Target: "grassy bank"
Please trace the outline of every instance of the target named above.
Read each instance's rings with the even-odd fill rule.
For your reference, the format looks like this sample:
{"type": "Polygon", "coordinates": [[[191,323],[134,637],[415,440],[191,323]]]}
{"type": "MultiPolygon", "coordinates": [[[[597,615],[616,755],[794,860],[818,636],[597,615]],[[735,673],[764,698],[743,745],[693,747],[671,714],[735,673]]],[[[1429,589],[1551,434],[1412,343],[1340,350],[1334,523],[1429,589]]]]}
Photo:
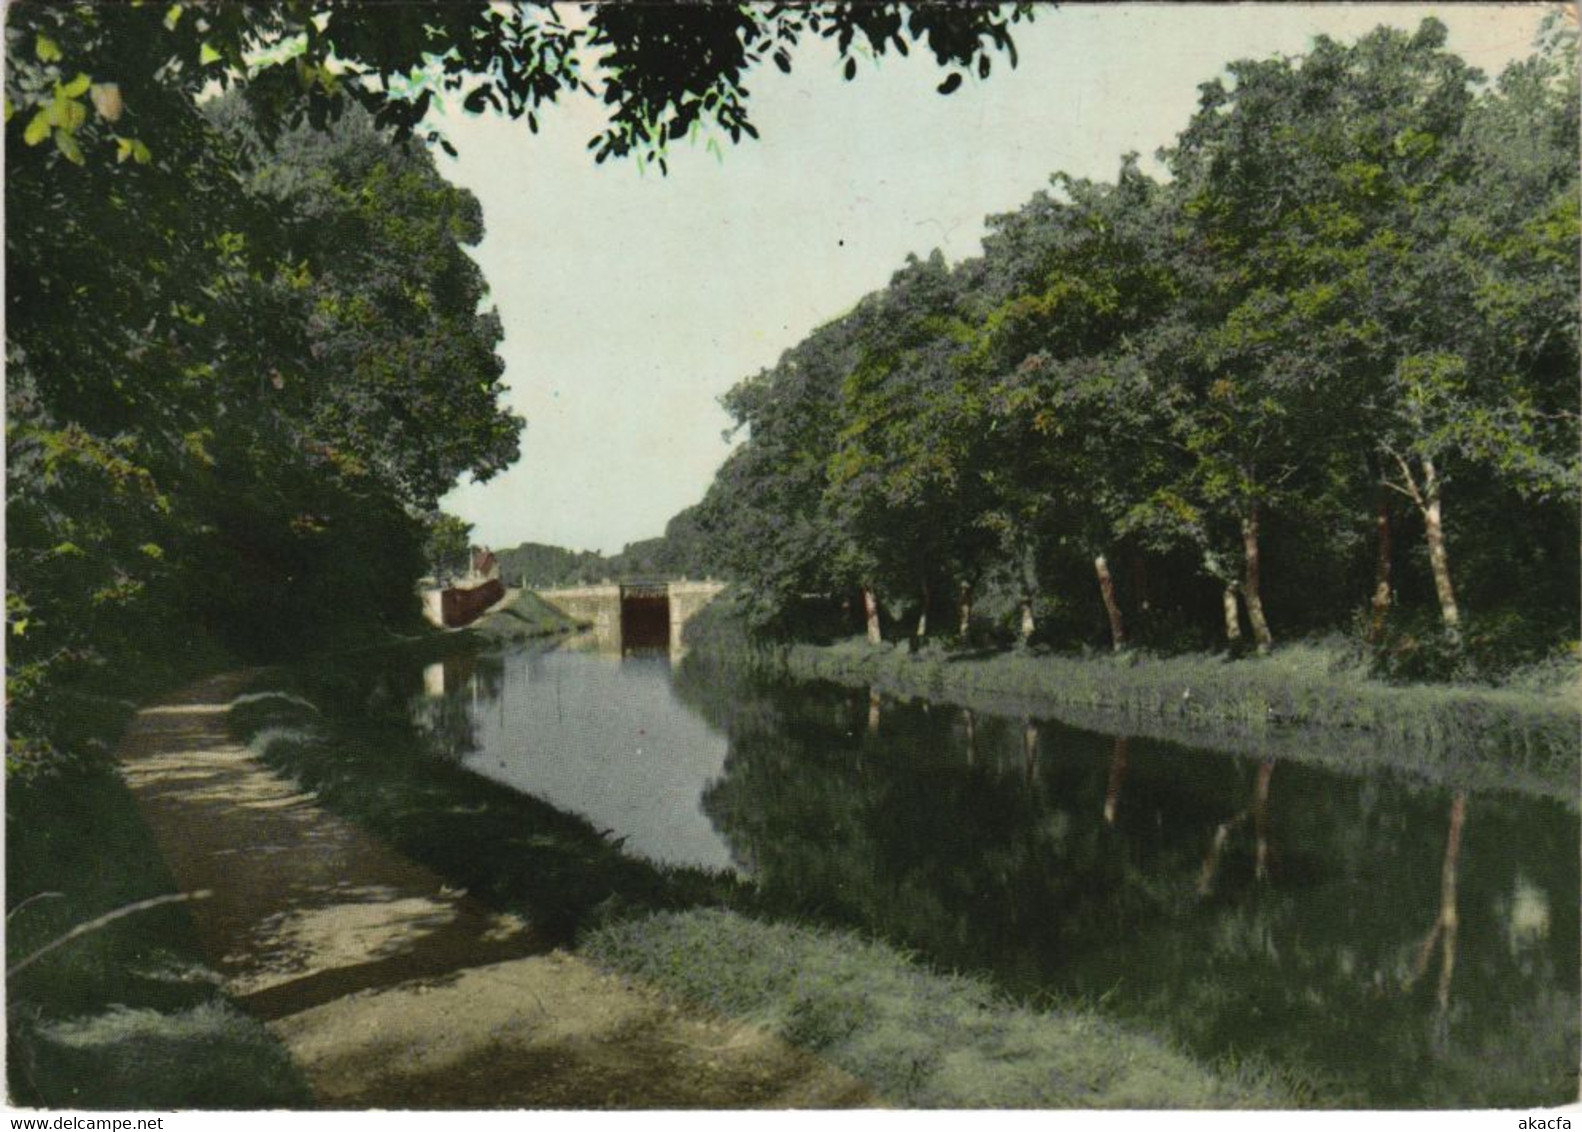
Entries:
{"type": "Polygon", "coordinates": [[[232,728],[266,762],[314,792],[321,805],[364,826],[487,904],[522,915],[553,944],[584,947],[597,961],[726,1015],[752,1021],[864,1078],[895,1104],[953,1106],[1203,1107],[1294,1104],[1298,1095],[1266,1075],[1205,1069],[1154,1038],[1119,1028],[1087,1009],[1028,1010],[999,1001],[983,984],[931,971],[893,950],[846,932],[771,921],[754,887],[723,875],[661,867],[622,854],[617,844],[585,821],[482,778],[437,755],[411,726],[398,684],[368,695],[366,681],[350,682],[325,671],[270,674],[231,711],[232,728]]]}
{"type": "MultiPolygon", "coordinates": [[[[218,977],[206,968],[187,913],[182,904],[163,904],[116,919],[61,946],[7,977],[8,1092],[12,1104],[52,1108],[269,1108],[310,1104],[310,1093],[280,1046],[258,1021],[241,1012],[217,986],[218,977]]],[[[7,794],[7,967],[14,967],[75,928],[136,903],[174,893],[174,885],[128,791],[114,768],[100,763],[9,786],[7,794]]],[[[130,718],[129,706],[106,715],[107,725],[130,718]]]]}
{"type": "Polygon", "coordinates": [[[485,615],[467,629],[468,633],[493,643],[517,641],[563,634],[585,627],[587,623],[569,617],[530,590],[521,590],[508,604],[485,615]]]}
{"type": "Polygon", "coordinates": [[[1522,790],[1576,804],[1582,717],[1576,662],[1535,669],[1499,688],[1469,685],[1394,685],[1370,678],[1363,664],[1338,641],[1294,642],[1261,657],[1197,654],[1169,657],[1142,654],[1040,655],[1021,652],[950,652],[935,643],[914,651],[905,644],[872,645],[858,638],[830,644],[770,645],[751,639],[728,603],[716,603],[688,624],[689,657],[700,663],[727,663],[911,696],[924,696],[978,710],[1051,717],[1075,726],[1184,743],[1232,753],[1306,760],[1349,769],[1389,769],[1467,787],[1522,790]]]}
{"type": "Polygon", "coordinates": [[[1223,1108],[1292,1106],[1300,1094],[1265,1071],[1210,1072],[1157,1039],[1120,1028],[1089,1009],[1068,1006],[1039,1012],[1007,1003],[980,980],[931,972],[889,946],[842,933],[760,921],[722,910],[699,910],[611,924],[589,934],[585,949],[595,960],[724,1014],[750,1021],[862,1078],[891,1103],[912,1107],[977,1108],[1223,1108]]]}

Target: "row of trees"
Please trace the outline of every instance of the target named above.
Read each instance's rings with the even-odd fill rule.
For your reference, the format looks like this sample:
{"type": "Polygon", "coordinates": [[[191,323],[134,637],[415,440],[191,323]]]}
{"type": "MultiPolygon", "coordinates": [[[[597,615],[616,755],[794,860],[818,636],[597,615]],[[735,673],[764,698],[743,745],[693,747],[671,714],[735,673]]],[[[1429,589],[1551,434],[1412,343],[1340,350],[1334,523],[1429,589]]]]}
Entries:
{"type": "Polygon", "coordinates": [[[227,97],[194,114],[149,160],[62,170],[59,155],[24,146],[8,164],[8,600],[13,754],[39,756],[74,689],[133,657],[156,670],[212,647],[248,657],[280,656],[332,640],[354,622],[371,630],[409,622],[427,517],[462,471],[486,477],[515,459],[520,420],[500,408],[499,320],[479,309],[487,288],[464,248],[483,235],[478,202],[444,181],[421,145],[395,142],[355,111],[327,131],[291,130],[266,149],[242,103],[227,97]]]}
{"type": "Polygon", "coordinates": [[[627,543],[619,553],[609,556],[593,551],[575,551],[555,546],[530,542],[496,552],[502,578],[509,584],[523,583],[532,587],[598,583],[605,580],[704,578],[715,571],[713,549],[698,524],[696,506],[679,511],[667,524],[663,536],[627,543]]]}
{"type": "Polygon", "coordinates": [[[699,516],[764,624],[784,623],[803,594],[861,592],[870,639],[880,639],[882,609],[913,612],[918,637],[951,605],[965,634],[977,593],[1007,594],[1014,608],[1002,613],[1019,636],[1102,633],[1120,650],[1135,631],[1213,631],[1269,649],[1281,624],[1305,632],[1371,607],[1372,633],[1382,633],[1397,597],[1431,600],[1446,645],[1464,641],[1463,596],[1519,616],[1517,633],[1535,640],[1574,630],[1578,477],[1578,115],[1574,32],[1551,20],[1537,52],[1490,83],[1444,47],[1445,28],[1431,19],[1413,33],[1380,28],[1350,46],[1320,37],[1305,58],[1239,62],[1201,89],[1199,110],[1162,158],[1171,176],[1161,183],[1126,158],[1113,184],[1061,176],[1016,213],[990,218],[982,256],[951,267],[939,256],[909,260],[888,285],[729,392],[724,403],[748,437],[722,467],[699,516]],[[1401,531],[1417,536],[1419,555],[1396,555],[1401,531]]]}

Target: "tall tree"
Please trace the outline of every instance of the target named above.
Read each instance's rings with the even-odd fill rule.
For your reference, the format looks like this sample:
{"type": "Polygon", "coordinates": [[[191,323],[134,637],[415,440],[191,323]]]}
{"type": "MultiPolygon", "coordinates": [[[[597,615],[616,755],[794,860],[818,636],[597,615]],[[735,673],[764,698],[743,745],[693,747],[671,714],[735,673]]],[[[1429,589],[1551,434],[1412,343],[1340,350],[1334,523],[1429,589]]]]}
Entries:
{"type": "Polygon", "coordinates": [[[977,524],[981,488],[976,471],[984,399],[962,368],[973,335],[958,310],[962,277],[949,271],[937,249],[926,261],[913,258],[861,312],[858,359],[843,384],[843,426],[831,463],[828,489],[831,509],[846,525],[852,540],[868,550],[875,579],[893,591],[917,596],[916,637],[927,635],[929,609],[951,584],[971,586],[979,569],[983,539],[977,524]]]}
{"type": "Polygon", "coordinates": [[[985,257],[992,298],[982,319],[976,360],[987,381],[998,442],[989,452],[998,501],[991,520],[1006,537],[1012,560],[1044,559],[1062,549],[1090,565],[1115,651],[1125,646],[1127,632],[1108,558],[1125,532],[1123,520],[1156,460],[1153,393],[1132,355],[1131,343],[1167,310],[1175,285],[1160,249],[1155,186],[1128,157],[1113,186],[1058,175],[1053,181],[1061,199],[1042,193],[1017,214],[993,220],[985,257]]]}
{"type": "Polygon", "coordinates": [[[702,505],[698,521],[715,543],[725,571],[745,584],[751,618],[761,626],[781,621],[804,593],[836,592],[861,585],[864,562],[827,506],[828,469],[842,421],[841,389],[859,354],[852,320],[849,316],[822,326],[782,356],[776,366],[738,384],[722,400],[747,439],[725,460],[702,505]]]}

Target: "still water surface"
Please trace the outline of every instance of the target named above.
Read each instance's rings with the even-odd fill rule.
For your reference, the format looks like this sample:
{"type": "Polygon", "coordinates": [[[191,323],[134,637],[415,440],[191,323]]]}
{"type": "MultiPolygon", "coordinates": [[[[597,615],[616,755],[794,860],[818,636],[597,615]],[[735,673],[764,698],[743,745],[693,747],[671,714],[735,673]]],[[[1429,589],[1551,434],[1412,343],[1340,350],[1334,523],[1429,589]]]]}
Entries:
{"type": "Polygon", "coordinates": [[[1026,1002],[1079,998],[1170,1035],[1200,1056],[1273,1064],[1316,1086],[1320,1103],[1371,1106],[1515,1106],[1575,1099],[1578,1052],[1578,817],[1554,801],[1420,786],[1388,775],[1350,776],[1296,762],[1250,759],[919,701],[902,702],[829,684],[751,679],[666,657],[526,647],[429,668],[413,716],[471,770],[585,816],[655,862],[735,870],[752,879],[771,906],[806,919],[864,929],[913,950],[940,969],[980,972],[1026,1002]]]}

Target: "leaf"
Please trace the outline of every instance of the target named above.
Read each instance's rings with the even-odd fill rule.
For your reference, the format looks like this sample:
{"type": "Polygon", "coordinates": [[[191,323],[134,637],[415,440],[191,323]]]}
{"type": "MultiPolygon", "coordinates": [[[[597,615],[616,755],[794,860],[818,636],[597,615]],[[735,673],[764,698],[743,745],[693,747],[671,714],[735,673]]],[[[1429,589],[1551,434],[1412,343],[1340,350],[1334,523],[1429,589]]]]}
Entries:
{"type": "Polygon", "coordinates": [[[46,63],[60,61],[63,56],[59,46],[53,39],[41,33],[36,38],[36,53],[39,60],[46,63]]]}
{"type": "Polygon", "coordinates": [[[58,89],[58,96],[75,99],[87,92],[91,84],[91,80],[87,74],[79,73],[70,83],[66,84],[58,89]]]}
{"type": "Polygon", "coordinates": [[[56,130],[54,137],[56,146],[59,152],[70,161],[80,166],[85,164],[85,159],[74,136],[66,130],[56,130]]]}
{"type": "Polygon", "coordinates": [[[57,98],[52,106],[56,125],[68,132],[73,132],[85,122],[87,117],[87,110],[84,104],[74,99],[63,99],[57,98]]]}
{"type": "Polygon", "coordinates": [[[784,73],[790,74],[792,69],[790,57],[784,49],[777,49],[773,54],[773,60],[776,66],[784,73]]]}
{"type": "Polygon", "coordinates": [[[123,104],[118,83],[101,83],[91,86],[91,100],[98,114],[109,122],[117,121],[123,112],[123,104]]]}
{"type": "Polygon", "coordinates": [[[36,146],[48,136],[51,128],[49,108],[45,107],[39,110],[30,121],[24,131],[23,139],[25,144],[29,146],[36,146]]]}
{"type": "Polygon", "coordinates": [[[183,5],[179,3],[174,3],[167,10],[163,22],[167,30],[174,31],[183,14],[183,5]]]}
{"type": "Polygon", "coordinates": [[[948,95],[952,93],[961,86],[963,80],[960,73],[951,73],[937,88],[938,92],[943,95],[948,95]]]}
{"type": "Polygon", "coordinates": [[[847,81],[851,81],[854,77],[856,72],[856,61],[852,58],[847,58],[844,68],[844,77],[847,81]]]}
{"type": "Polygon", "coordinates": [[[223,57],[221,53],[207,42],[204,42],[200,47],[199,57],[200,65],[206,66],[221,61],[223,57]]]}

